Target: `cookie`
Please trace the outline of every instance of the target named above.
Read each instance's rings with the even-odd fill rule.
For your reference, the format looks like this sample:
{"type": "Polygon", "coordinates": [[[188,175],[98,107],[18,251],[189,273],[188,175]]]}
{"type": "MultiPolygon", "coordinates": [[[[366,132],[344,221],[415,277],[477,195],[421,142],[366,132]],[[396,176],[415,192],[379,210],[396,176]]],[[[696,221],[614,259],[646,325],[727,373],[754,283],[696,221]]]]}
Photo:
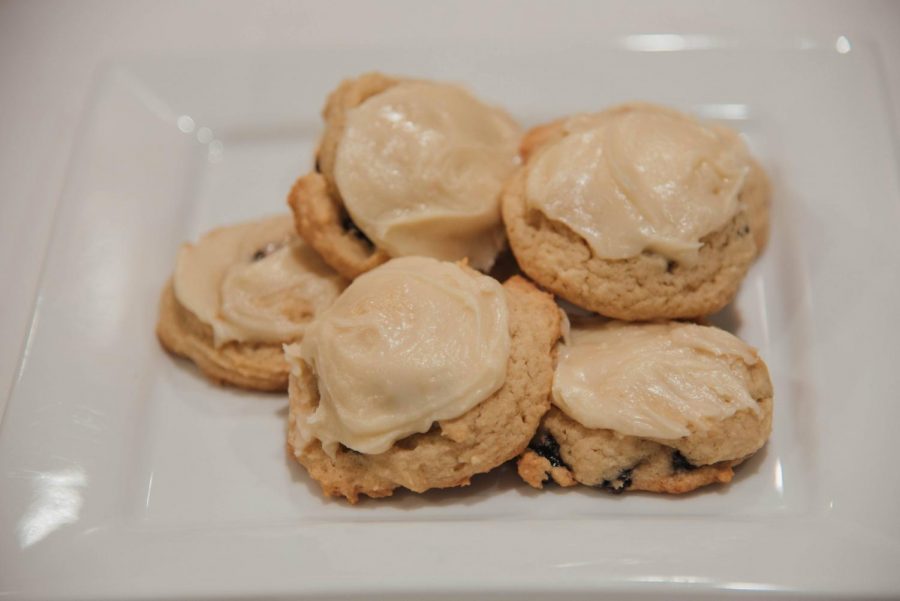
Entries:
{"type": "Polygon", "coordinates": [[[602,113],[559,120],[531,130],[524,138],[521,151],[524,163],[506,183],[501,203],[509,244],[522,270],[537,283],[577,306],[617,319],[628,320],[694,318],[716,312],[732,300],[758,251],[755,238],[763,242],[767,234],[768,186],[764,173],[748,155],[736,136],[719,136],[679,113],[660,107],[639,104],[620,106],[602,113]],[[708,163],[678,151],[694,147],[718,160],[714,167],[691,167],[708,163]],[[645,114],[649,125],[629,123],[645,114]],[[667,136],[660,133],[670,121],[673,132],[667,136]]]}
{"type": "Polygon", "coordinates": [[[518,163],[517,151],[520,135],[518,127],[503,110],[483,104],[458,86],[371,73],[343,82],[329,97],[323,112],[325,128],[317,155],[315,172],[299,178],[287,198],[299,233],[336,271],[351,279],[397,256],[426,256],[453,261],[467,258],[471,265],[486,272],[506,242],[499,211],[499,195],[504,181],[518,163]]]}
{"type": "MultiPolygon", "coordinates": [[[[554,387],[554,407],[544,416],[539,433],[517,463],[518,471],[523,480],[538,489],[549,479],[562,486],[586,485],[618,493],[631,490],[678,494],[711,484],[731,482],[736,467],[764,445],[772,429],[773,390],[766,367],[753,350],[721,331],[705,339],[711,328],[689,324],[624,325],[612,323],[605,328],[669,328],[682,331],[672,346],[641,345],[625,349],[621,340],[606,338],[592,341],[604,345],[606,357],[631,356],[620,361],[606,359],[608,375],[589,375],[585,381],[604,397],[592,408],[600,413],[598,422],[586,426],[570,414],[577,411],[561,402],[559,370],[554,387]],[[676,402],[663,403],[657,415],[627,401],[628,394],[665,395],[678,390],[687,395],[717,395],[719,406],[714,417],[704,416],[702,411],[678,411],[674,426],[685,426],[681,436],[668,430],[676,402]],[[694,352],[705,354],[699,362],[691,361],[681,366],[701,374],[695,381],[679,385],[677,378],[679,355],[694,352]],[[723,395],[729,381],[739,382],[747,394],[743,404],[731,413],[728,406],[738,398],[723,395]],[[634,363],[642,353],[652,357],[643,363],[634,363]],[[711,384],[724,373],[725,383],[711,384]],[[650,376],[635,379],[637,370],[650,376]],[[685,342],[696,336],[694,348],[685,342]]],[[[574,402],[592,402],[578,396],[586,394],[569,375],[561,378],[574,402]]],[[[563,349],[559,365],[566,370],[566,362],[571,360],[563,349]]],[[[711,400],[690,400],[701,408],[711,400]]],[[[585,421],[597,418],[589,413],[585,421]]]]}
{"type": "Polygon", "coordinates": [[[761,254],[768,243],[770,228],[771,186],[769,179],[761,165],[756,160],[751,160],[750,167],[746,180],[740,194],[740,200],[745,204],[750,228],[757,248],[757,255],[761,254]]]}
{"type": "Polygon", "coordinates": [[[189,359],[213,382],[251,390],[268,391],[281,391],[286,390],[289,370],[283,356],[281,345],[261,343],[253,344],[230,343],[216,349],[211,326],[202,322],[177,301],[171,281],[169,281],[161,294],[159,314],[156,332],[163,347],[172,354],[189,359]]]}
{"type": "Polygon", "coordinates": [[[285,215],[216,229],[203,236],[198,243],[185,245],[179,254],[174,275],[162,292],[156,331],[162,346],[171,353],[191,360],[212,381],[252,390],[269,391],[286,391],[289,371],[281,345],[301,339],[304,329],[317,313],[338,296],[347,283],[325,265],[294,233],[290,216],[285,215]]]}
{"type": "MultiPolygon", "coordinates": [[[[486,472],[519,455],[532,439],[542,416],[548,411],[554,347],[560,334],[560,314],[552,298],[521,277],[512,277],[501,288],[508,311],[508,352],[501,387],[460,415],[424,424],[423,431],[399,438],[381,453],[363,453],[339,443],[330,454],[320,440],[304,435],[303,430],[321,402],[320,380],[307,361],[297,361],[290,378],[289,391],[290,403],[288,445],[291,452],[321,486],[326,496],[343,497],[355,504],[360,496],[387,497],[400,487],[421,493],[429,489],[466,486],[474,475],[486,472]]],[[[437,320],[451,317],[445,314],[437,320]]]]}

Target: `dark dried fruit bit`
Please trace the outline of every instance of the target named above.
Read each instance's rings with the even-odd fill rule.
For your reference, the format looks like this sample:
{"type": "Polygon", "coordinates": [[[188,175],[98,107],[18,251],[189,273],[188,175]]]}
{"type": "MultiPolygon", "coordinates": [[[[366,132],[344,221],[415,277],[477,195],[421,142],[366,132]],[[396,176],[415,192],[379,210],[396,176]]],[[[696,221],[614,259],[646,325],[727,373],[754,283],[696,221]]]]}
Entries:
{"type": "Polygon", "coordinates": [[[667,261],[666,264],[666,269],[667,273],[673,273],[676,267],[677,267],[677,263],[673,261],[667,261]]]}
{"type": "Polygon", "coordinates": [[[672,455],[672,466],[674,471],[690,471],[698,468],[692,464],[677,450],[675,450],[672,455]]]}
{"type": "Polygon", "coordinates": [[[553,436],[548,433],[541,433],[530,443],[529,448],[542,457],[548,460],[553,467],[566,467],[561,457],[559,445],[553,436]]]}
{"type": "Polygon", "coordinates": [[[747,235],[750,231],[750,229],[748,225],[744,225],[739,231],[740,235],[747,235]]]}
{"type": "Polygon", "coordinates": [[[263,259],[277,250],[281,248],[282,244],[277,242],[270,242],[265,246],[259,249],[253,254],[252,259],[255,262],[263,259]]]}
{"type": "Polygon", "coordinates": [[[342,228],[355,237],[365,243],[370,247],[374,247],[374,245],[370,239],[361,231],[349,215],[345,215],[341,224],[342,228]]]}
{"type": "Polygon", "coordinates": [[[632,477],[633,467],[620,472],[617,478],[613,480],[605,480],[600,484],[600,488],[607,490],[614,494],[620,494],[629,488],[633,483],[632,477]]]}

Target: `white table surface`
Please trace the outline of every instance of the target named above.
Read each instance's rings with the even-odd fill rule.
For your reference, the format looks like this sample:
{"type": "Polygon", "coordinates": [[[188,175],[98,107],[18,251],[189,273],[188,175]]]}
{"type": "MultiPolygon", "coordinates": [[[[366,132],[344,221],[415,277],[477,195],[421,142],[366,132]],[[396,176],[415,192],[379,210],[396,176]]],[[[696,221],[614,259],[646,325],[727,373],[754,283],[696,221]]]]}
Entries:
{"type": "Polygon", "coordinates": [[[63,188],[74,143],[96,69],[106,61],[131,56],[260,49],[294,51],[316,44],[376,45],[394,40],[466,41],[499,38],[527,43],[530,39],[625,35],[639,33],[715,34],[746,36],[845,36],[852,42],[865,39],[878,45],[893,107],[895,138],[900,140],[900,2],[876,1],[842,2],[721,2],[702,0],[675,2],[490,2],[481,0],[453,3],[406,1],[353,3],[317,0],[310,2],[177,2],[149,0],[130,2],[37,2],[24,0],[0,3],[0,414],[4,410],[26,343],[41,269],[57,203],[63,188]]]}

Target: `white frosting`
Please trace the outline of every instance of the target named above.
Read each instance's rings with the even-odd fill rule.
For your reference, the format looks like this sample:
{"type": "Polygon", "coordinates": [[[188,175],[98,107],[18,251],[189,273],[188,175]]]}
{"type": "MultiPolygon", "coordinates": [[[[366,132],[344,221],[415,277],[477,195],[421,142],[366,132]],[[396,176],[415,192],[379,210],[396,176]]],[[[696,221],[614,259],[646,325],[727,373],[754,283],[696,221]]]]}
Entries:
{"type": "Polygon", "coordinates": [[[335,179],[345,206],[358,227],[377,245],[393,256],[419,255],[454,261],[468,257],[470,264],[482,271],[490,268],[504,241],[499,208],[499,196],[504,181],[517,164],[519,128],[504,110],[485,105],[460,87],[423,81],[406,81],[371,97],[348,113],[343,134],[336,153],[335,179]]]}
{"type": "Polygon", "coordinates": [[[307,441],[319,439],[327,453],[333,454],[339,443],[364,454],[384,453],[394,442],[412,434],[428,431],[434,422],[461,416],[499,389],[505,381],[510,342],[505,291],[497,281],[455,264],[419,257],[394,259],[356,279],[337,300],[312,323],[302,343],[286,347],[286,356],[296,371],[303,360],[316,375],[320,400],[314,412],[297,420],[300,437],[307,441]]]}
{"type": "Polygon", "coordinates": [[[678,322],[645,324],[590,321],[572,328],[570,344],[561,345],[552,391],[553,403],[570,417],[587,427],[613,430],[627,435],[659,439],[675,439],[706,428],[711,421],[720,421],[742,410],[761,411],[750,393],[749,369],[735,369],[735,360],[750,367],[758,361],[756,350],[732,335],[716,328],[678,322]]]}
{"type": "Polygon", "coordinates": [[[739,137],[728,129],[708,127],[676,111],[648,104],[631,104],[590,115],[580,115],[569,119],[564,125],[565,137],[541,150],[529,166],[526,184],[526,202],[553,220],[561,222],[585,239],[595,254],[603,259],[626,259],[649,250],[687,264],[695,260],[703,237],[724,227],[740,209],[738,196],[749,168],[749,156],[739,137]]]}
{"type": "Polygon", "coordinates": [[[174,290],[179,303],[212,328],[216,347],[231,341],[277,343],[300,339],[314,315],[332,302],[345,286],[345,281],[324,264],[315,252],[295,236],[291,216],[280,216],[216,229],[202,236],[196,244],[184,244],[179,253],[174,274],[174,290]]]}

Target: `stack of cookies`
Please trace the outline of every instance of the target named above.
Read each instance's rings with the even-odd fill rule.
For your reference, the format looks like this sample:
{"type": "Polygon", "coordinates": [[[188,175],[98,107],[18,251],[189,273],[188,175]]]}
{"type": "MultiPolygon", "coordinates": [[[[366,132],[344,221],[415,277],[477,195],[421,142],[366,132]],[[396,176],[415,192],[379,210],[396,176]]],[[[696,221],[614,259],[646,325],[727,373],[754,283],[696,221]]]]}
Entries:
{"type": "Polygon", "coordinates": [[[733,468],[763,447],[771,431],[773,391],[766,366],[752,347],[725,331],[702,324],[704,317],[728,305],[767,239],[770,192],[766,176],[735,132],[657,105],[634,103],[562,118],[524,133],[506,111],[482,102],[460,86],[369,73],[341,84],[328,98],[323,114],[325,125],[312,172],[299,178],[287,198],[292,214],[214,230],[180,250],[173,277],[162,294],[158,334],[165,349],[190,359],[213,380],[253,390],[289,391],[288,447],[326,494],[356,502],[360,496],[386,497],[401,487],[417,492],[469,484],[471,478],[515,459],[521,478],[533,487],[587,485],[618,493],[627,490],[679,493],[733,478],[733,468]]]}

